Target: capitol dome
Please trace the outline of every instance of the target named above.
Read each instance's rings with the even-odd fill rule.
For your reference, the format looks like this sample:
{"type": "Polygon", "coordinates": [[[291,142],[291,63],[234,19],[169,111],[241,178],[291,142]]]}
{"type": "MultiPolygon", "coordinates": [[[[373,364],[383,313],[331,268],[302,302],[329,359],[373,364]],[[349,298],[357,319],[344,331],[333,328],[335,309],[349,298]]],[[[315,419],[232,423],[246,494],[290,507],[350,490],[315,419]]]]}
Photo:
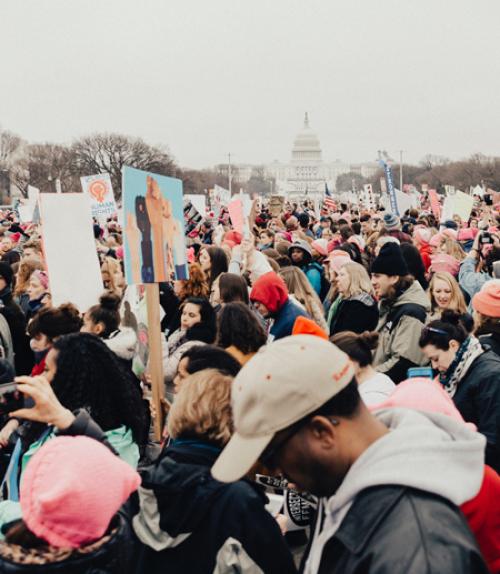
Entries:
{"type": "Polygon", "coordinates": [[[321,148],[319,140],[315,132],[310,128],[309,123],[308,114],[306,111],[304,121],[304,126],[295,139],[292,151],[292,162],[301,162],[306,161],[321,162],[321,148]]]}

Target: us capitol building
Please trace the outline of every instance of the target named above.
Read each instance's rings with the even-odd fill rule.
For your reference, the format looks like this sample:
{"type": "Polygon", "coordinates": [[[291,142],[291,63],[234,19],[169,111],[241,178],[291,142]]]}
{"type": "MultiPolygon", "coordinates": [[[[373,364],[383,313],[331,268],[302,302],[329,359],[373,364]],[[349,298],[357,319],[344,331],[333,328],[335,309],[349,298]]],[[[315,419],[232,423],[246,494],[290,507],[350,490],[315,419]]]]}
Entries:
{"type": "MultiPolygon", "coordinates": [[[[350,164],[337,160],[330,162],[323,161],[321,145],[317,135],[310,126],[308,114],[306,111],[303,126],[294,140],[290,163],[284,163],[277,161],[259,168],[266,179],[274,180],[275,184],[272,192],[289,197],[323,194],[325,189],[325,182],[331,191],[335,191],[336,180],[339,175],[350,173],[355,173],[365,177],[371,177],[379,170],[377,162],[357,164],[350,164]]],[[[257,166],[236,164],[232,166],[233,177],[238,180],[244,182],[248,181],[257,170],[257,166]]],[[[222,164],[216,167],[220,173],[227,172],[227,167],[222,164]]]]}

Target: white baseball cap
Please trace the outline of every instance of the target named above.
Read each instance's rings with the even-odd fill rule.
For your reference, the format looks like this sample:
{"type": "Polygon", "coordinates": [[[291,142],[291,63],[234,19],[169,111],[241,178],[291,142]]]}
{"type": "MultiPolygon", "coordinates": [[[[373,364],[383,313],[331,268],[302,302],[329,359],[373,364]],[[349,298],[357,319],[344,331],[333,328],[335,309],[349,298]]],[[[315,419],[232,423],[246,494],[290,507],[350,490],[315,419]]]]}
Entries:
{"type": "Polygon", "coordinates": [[[233,381],[232,392],[232,404],[235,432],[212,468],[212,474],[218,481],[229,482],[238,480],[247,473],[271,441],[276,433],[290,426],[318,409],[347,386],[354,376],[354,369],[348,356],[329,341],[310,335],[297,335],[284,338],[265,347],[244,366],[233,381]]]}

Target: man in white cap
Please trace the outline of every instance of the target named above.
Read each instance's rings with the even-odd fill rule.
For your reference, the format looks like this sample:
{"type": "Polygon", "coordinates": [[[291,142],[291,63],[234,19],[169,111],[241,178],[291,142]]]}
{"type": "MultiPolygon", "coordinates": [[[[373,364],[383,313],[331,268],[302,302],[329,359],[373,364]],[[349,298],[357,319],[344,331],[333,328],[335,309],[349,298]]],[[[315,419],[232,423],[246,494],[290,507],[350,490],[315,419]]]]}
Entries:
{"type": "Polygon", "coordinates": [[[299,488],[320,497],[317,517],[303,571],[307,573],[411,573],[434,572],[442,574],[488,573],[474,538],[457,506],[474,497],[482,483],[485,438],[447,416],[400,409],[383,410],[373,416],[360,399],[352,365],[347,355],[327,341],[310,335],[296,335],[270,344],[248,362],[233,381],[232,394],[235,433],[211,470],[215,478],[227,482],[239,480],[258,459],[270,469],[280,473],[299,488]]]}

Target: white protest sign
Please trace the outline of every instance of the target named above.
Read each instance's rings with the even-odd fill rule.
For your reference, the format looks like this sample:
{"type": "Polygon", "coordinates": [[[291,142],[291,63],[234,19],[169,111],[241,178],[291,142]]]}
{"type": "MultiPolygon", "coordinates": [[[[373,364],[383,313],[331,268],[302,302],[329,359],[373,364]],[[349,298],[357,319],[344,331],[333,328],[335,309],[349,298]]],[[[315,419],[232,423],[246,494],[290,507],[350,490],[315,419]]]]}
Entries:
{"type": "Polygon", "coordinates": [[[91,209],[87,198],[84,194],[76,193],[61,194],[41,193],[39,202],[44,252],[49,278],[49,287],[54,307],[66,302],[73,302],[82,313],[96,303],[104,290],[93,232],[91,209]]]}
{"type": "Polygon", "coordinates": [[[452,219],[454,215],[458,215],[463,221],[468,221],[473,207],[474,201],[473,197],[459,190],[455,190],[454,193],[449,193],[444,202],[442,213],[442,221],[452,219]]]}
{"type": "Polygon", "coordinates": [[[90,176],[81,177],[81,183],[84,194],[89,198],[92,211],[92,216],[99,220],[105,220],[109,217],[117,214],[117,208],[112,188],[111,180],[109,174],[104,173],[90,176]]]}
{"type": "Polygon", "coordinates": [[[205,218],[206,216],[206,196],[201,194],[185,194],[184,197],[185,200],[189,201],[202,217],[205,218]]]}
{"type": "Polygon", "coordinates": [[[19,204],[17,209],[19,214],[20,221],[23,223],[30,223],[33,221],[33,217],[36,206],[36,203],[27,203],[25,204],[19,204]]]}
{"type": "Polygon", "coordinates": [[[217,216],[220,212],[222,207],[226,207],[229,203],[231,199],[231,195],[230,191],[218,185],[214,185],[213,194],[213,201],[214,203],[213,207],[216,212],[217,216]]]}
{"type": "Polygon", "coordinates": [[[34,186],[28,185],[27,191],[28,195],[28,202],[34,204],[35,204],[38,199],[40,194],[40,190],[34,186]]]}

